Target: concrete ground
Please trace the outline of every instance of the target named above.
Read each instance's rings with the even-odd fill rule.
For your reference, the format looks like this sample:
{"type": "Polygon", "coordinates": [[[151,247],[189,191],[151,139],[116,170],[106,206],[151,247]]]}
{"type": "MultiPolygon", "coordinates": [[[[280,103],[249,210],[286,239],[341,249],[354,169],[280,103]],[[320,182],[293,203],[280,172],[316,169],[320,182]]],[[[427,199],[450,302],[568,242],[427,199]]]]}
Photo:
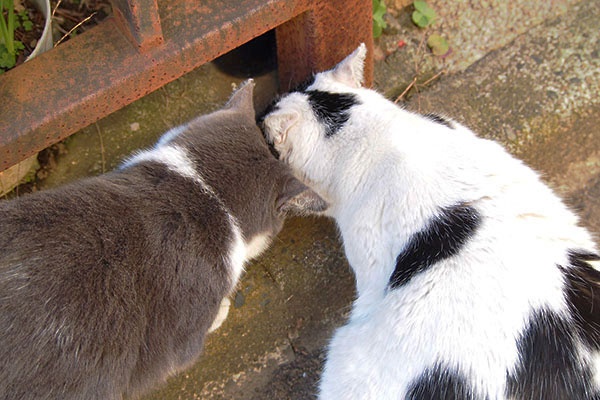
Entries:
{"type": "MultiPolygon", "coordinates": [[[[496,139],[538,171],[582,217],[582,223],[596,234],[600,233],[600,6],[600,1],[549,0],[539,4],[525,0],[460,1],[428,0],[439,16],[436,24],[424,32],[410,22],[411,7],[399,10],[390,6],[384,35],[376,41],[375,88],[393,100],[400,96],[411,83],[415,82],[399,101],[410,109],[447,114],[486,137],[496,139]],[[453,51],[446,59],[432,56],[421,39],[434,32],[446,36],[453,51]]],[[[233,306],[223,326],[209,337],[203,354],[195,366],[173,378],[144,399],[312,399],[324,357],[323,350],[334,329],[344,321],[354,295],[354,284],[334,225],[326,219],[290,219],[272,247],[249,267],[232,299],[233,306]]],[[[257,76],[257,108],[262,108],[277,89],[272,37],[259,39],[252,47],[202,67],[70,137],[39,156],[44,166],[35,181],[19,188],[20,193],[52,187],[71,180],[110,170],[133,151],[151,145],[167,129],[220,106],[245,76],[257,76]]]]}

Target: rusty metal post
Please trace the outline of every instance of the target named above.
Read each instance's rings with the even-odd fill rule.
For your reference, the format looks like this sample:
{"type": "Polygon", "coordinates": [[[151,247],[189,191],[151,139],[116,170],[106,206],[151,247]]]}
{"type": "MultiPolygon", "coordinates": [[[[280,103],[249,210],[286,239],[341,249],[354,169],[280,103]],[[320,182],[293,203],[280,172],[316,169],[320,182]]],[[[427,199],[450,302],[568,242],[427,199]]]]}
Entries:
{"type": "Polygon", "coordinates": [[[350,53],[363,41],[367,46],[368,52],[365,68],[365,86],[372,86],[373,69],[372,4],[371,0],[328,0],[326,1],[314,1],[311,9],[299,15],[295,18],[279,26],[276,31],[277,43],[278,66],[281,91],[289,90],[305,79],[312,73],[326,70],[332,67],[350,53]]]}
{"type": "Polygon", "coordinates": [[[159,45],[164,42],[158,9],[157,0],[111,0],[113,11],[117,21],[117,25],[133,45],[142,53],[146,52],[151,48],[159,45]]]}

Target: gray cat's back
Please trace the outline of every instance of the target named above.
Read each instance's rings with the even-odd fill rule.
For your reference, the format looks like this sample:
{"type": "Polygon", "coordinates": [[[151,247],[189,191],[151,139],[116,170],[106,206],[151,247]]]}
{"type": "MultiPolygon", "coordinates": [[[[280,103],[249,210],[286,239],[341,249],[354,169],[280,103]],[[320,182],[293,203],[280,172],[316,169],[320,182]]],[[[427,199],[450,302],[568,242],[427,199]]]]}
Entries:
{"type": "Polygon", "coordinates": [[[51,190],[0,203],[0,400],[53,399],[109,399],[134,398],[176,372],[188,366],[199,357],[206,334],[211,330],[221,303],[232,291],[240,277],[246,261],[259,254],[282,227],[288,211],[323,211],[326,203],[294,177],[289,168],[272,156],[255,122],[252,98],[253,86],[251,81],[238,90],[223,109],[197,119],[168,133],[154,148],[139,153],[114,172],[51,190]],[[256,238],[260,238],[261,248],[251,245],[256,238]]]}
{"type": "Polygon", "coordinates": [[[230,286],[226,264],[221,256],[227,253],[232,234],[225,213],[214,198],[199,187],[185,185],[184,179],[158,163],[133,167],[125,172],[92,179],[52,191],[0,204],[2,238],[0,260],[0,326],[7,327],[0,336],[0,380],[28,389],[22,398],[53,398],[47,391],[61,380],[64,392],[81,393],[77,382],[93,379],[97,385],[84,385],[91,393],[79,398],[112,398],[111,386],[131,386],[129,380],[146,380],[144,366],[149,363],[166,366],[188,364],[200,349],[204,333],[212,322],[216,308],[230,286]],[[179,343],[165,335],[164,326],[176,328],[180,337],[194,337],[187,343],[179,343]],[[207,308],[182,310],[185,305],[202,302],[207,308]],[[186,207],[175,206],[191,194],[195,201],[186,207]],[[186,285],[176,291],[170,290],[173,285],[186,285]]]}

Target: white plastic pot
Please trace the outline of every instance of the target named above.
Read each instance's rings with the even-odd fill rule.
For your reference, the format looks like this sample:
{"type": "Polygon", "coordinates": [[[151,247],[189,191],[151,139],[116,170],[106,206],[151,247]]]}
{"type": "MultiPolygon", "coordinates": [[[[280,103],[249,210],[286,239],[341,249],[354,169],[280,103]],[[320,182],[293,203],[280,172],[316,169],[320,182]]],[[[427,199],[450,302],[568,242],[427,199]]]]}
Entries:
{"type": "Polygon", "coordinates": [[[51,25],[52,19],[50,4],[49,0],[30,0],[36,7],[45,17],[45,24],[43,32],[41,37],[38,41],[32,53],[27,57],[26,61],[46,51],[51,49],[53,46],[52,29],[51,25]]]}

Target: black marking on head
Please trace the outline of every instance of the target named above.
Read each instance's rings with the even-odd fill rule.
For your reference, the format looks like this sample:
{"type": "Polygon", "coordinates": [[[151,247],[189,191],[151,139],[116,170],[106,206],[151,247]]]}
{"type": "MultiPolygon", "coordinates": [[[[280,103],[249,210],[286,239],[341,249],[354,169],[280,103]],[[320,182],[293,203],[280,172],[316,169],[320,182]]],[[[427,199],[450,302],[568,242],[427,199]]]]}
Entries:
{"type": "MultiPolygon", "coordinates": [[[[273,99],[262,112],[258,113],[256,117],[256,123],[260,128],[265,139],[269,147],[270,152],[278,159],[280,158],[280,154],[275,148],[273,143],[269,141],[265,133],[264,128],[264,120],[266,116],[273,112],[278,110],[280,101],[285,95],[277,95],[273,99]]],[[[311,74],[306,80],[299,84],[293,89],[289,91],[286,95],[295,92],[305,93],[306,89],[314,83],[315,79],[315,75],[311,74]]]]}
{"type": "Polygon", "coordinates": [[[451,369],[443,367],[439,364],[434,367],[426,370],[422,375],[410,384],[405,399],[408,400],[483,400],[480,396],[476,396],[472,388],[467,382],[466,378],[460,373],[451,369]]]}
{"type": "Polygon", "coordinates": [[[576,326],[582,339],[587,346],[596,350],[600,350],[600,272],[591,266],[587,261],[600,261],[600,255],[582,251],[570,250],[568,256],[571,267],[569,268],[560,267],[564,275],[566,295],[567,302],[572,316],[577,322],[576,326]]]}
{"type": "Polygon", "coordinates": [[[412,236],[404,249],[398,256],[396,260],[396,266],[389,280],[389,286],[393,289],[408,283],[412,277],[426,270],[431,266],[442,260],[457,254],[465,244],[469,238],[474,235],[481,222],[481,217],[475,207],[462,203],[441,210],[441,214],[433,218],[423,230],[416,233],[412,236]]]}
{"type": "Polygon", "coordinates": [[[276,96],[267,106],[263,111],[257,114],[256,118],[256,122],[259,127],[262,127],[265,119],[267,115],[279,109],[278,104],[281,98],[280,96],[276,96]]]}
{"type": "Polygon", "coordinates": [[[275,148],[273,143],[269,139],[265,132],[264,125],[264,120],[268,114],[272,113],[278,109],[278,103],[281,97],[277,97],[272,100],[270,104],[265,108],[265,110],[258,114],[256,118],[256,124],[260,129],[263,137],[268,146],[271,153],[276,159],[280,159],[280,154],[275,148]]]}
{"type": "Polygon", "coordinates": [[[315,74],[312,74],[312,75],[292,89],[290,92],[306,92],[306,91],[315,81],[315,74]]]}
{"type": "Polygon", "coordinates": [[[593,387],[593,375],[588,365],[583,364],[578,356],[575,339],[577,336],[573,322],[569,321],[552,311],[546,310],[541,310],[533,313],[529,320],[528,327],[522,334],[517,343],[519,354],[519,362],[514,373],[507,373],[506,395],[510,398],[521,399],[538,399],[571,400],[598,399],[599,394],[593,387]]]}
{"type": "Polygon", "coordinates": [[[273,99],[262,112],[258,113],[256,117],[257,124],[262,127],[265,117],[269,114],[279,109],[278,104],[281,99],[287,95],[291,93],[298,92],[305,93],[307,88],[313,84],[315,80],[315,75],[313,74],[307,78],[307,79],[285,94],[283,95],[276,95],[273,99]]]}
{"type": "Polygon", "coordinates": [[[262,132],[269,149],[270,153],[278,160],[280,159],[280,152],[277,150],[272,142],[268,140],[263,130],[262,132]]]}
{"type": "Polygon", "coordinates": [[[308,94],[308,100],[319,122],[326,126],[325,137],[331,137],[349,120],[349,109],[353,106],[359,104],[355,95],[350,93],[334,93],[315,90],[310,90],[304,93],[308,94]]]}
{"type": "Polygon", "coordinates": [[[443,117],[433,113],[429,113],[422,115],[426,118],[432,121],[445,126],[449,128],[453,129],[455,128],[450,121],[444,118],[443,117]]]}

